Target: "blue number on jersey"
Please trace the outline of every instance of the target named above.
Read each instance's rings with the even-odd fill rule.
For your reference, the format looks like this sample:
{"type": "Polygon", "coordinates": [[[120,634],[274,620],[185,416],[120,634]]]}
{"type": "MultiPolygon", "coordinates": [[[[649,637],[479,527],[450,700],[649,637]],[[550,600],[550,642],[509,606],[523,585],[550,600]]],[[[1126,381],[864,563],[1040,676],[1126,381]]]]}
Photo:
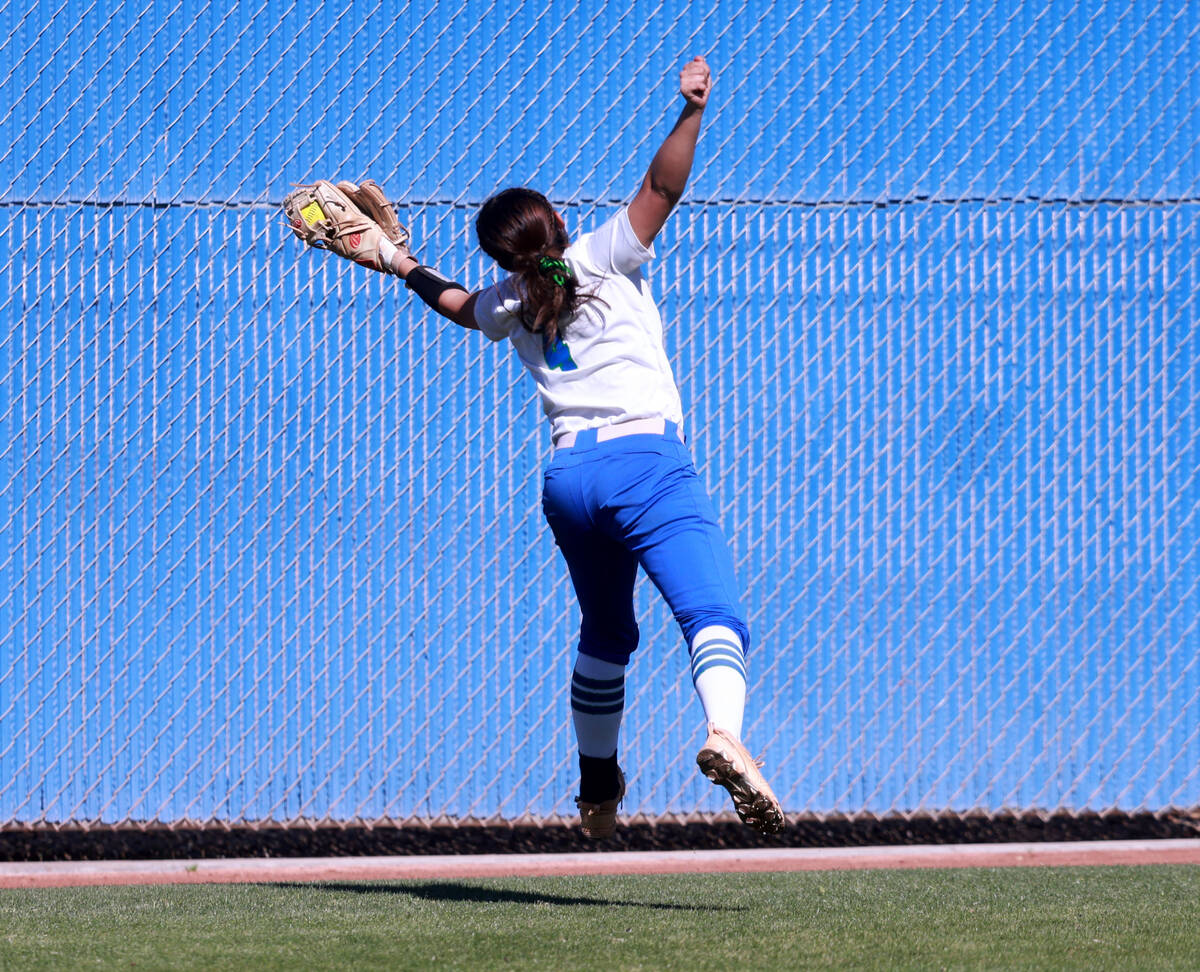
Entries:
{"type": "Polygon", "coordinates": [[[559,335],[556,335],[552,345],[544,339],[543,344],[544,355],[547,365],[551,369],[559,369],[565,371],[577,370],[577,366],[570,354],[569,348],[559,335]]]}

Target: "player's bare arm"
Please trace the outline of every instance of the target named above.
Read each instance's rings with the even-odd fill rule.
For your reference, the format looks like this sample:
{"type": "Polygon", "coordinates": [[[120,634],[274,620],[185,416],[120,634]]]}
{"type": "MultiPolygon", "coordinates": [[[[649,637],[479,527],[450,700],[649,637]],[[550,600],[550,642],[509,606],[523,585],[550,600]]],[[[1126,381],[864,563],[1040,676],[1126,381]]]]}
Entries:
{"type": "Polygon", "coordinates": [[[635,234],[645,246],[651,245],[674,208],[682,197],[691,171],[703,113],[707,105],[713,81],[709,67],[704,58],[698,55],[685,65],[680,73],[680,92],[686,103],[672,129],[656,153],[637,194],[628,207],[628,217],[635,234]]]}
{"type": "Polygon", "coordinates": [[[478,330],[474,315],[477,293],[468,291],[459,284],[449,280],[430,267],[424,266],[407,250],[397,252],[390,263],[391,272],[405,280],[407,286],[440,315],[464,328],[478,330]]]}
{"type": "Polygon", "coordinates": [[[474,309],[478,295],[477,291],[470,293],[460,290],[447,291],[440,297],[438,311],[443,316],[462,327],[467,329],[478,330],[478,326],[475,320],[474,309]]]}

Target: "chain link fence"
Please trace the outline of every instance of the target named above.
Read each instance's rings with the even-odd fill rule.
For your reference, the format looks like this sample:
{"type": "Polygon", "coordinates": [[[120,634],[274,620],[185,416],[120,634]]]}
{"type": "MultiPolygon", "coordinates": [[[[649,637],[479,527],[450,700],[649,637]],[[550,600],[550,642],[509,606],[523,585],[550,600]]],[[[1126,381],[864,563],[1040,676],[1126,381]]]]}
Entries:
{"type": "MultiPolygon", "coordinates": [[[[321,175],[377,178],[397,201],[425,260],[476,287],[493,279],[470,233],[474,207],[499,186],[531,183],[554,199],[574,233],[590,228],[631,195],[676,110],[676,71],[690,54],[705,53],[718,76],[693,180],[652,265],[696,456],[731,538],[753,630],[748,734],[789,812],[878,814],[1179,808],[1200,806],[1200,12],[1189,1],[1084,4],[662,2],[635,8],[557,3],[126,3],[4,5],[0,170],[0,724],[0,823],[551,820],[572,812],[575,780],[567,693],[577,618],[567,576],[539,513],[539,473],[550,443],[531,386],[511,354],[439,321],[394,282],[300,249],[278,215],[290,183],[321,175]]],[[[681,636],[646,582],[637,591],[644,638],[632,669],[622,749],[632,784],[625,810],[659,821],[725,808],[692,761],[702,735],[681,636]]]]}

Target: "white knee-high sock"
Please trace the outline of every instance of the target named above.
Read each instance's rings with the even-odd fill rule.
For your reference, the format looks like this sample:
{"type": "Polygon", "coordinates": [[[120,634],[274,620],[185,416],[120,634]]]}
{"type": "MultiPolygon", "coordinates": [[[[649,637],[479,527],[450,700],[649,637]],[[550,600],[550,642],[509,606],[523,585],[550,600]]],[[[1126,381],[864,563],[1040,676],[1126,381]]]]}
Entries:
{"type": "Polygon", "coordinates": [[[571,709],[580,755],[605,759],[613,756],[617,749],[619,731],[624,705],[625,666],[609,662],[579,653],[573,672],[571,686],[571,709]]]}
{"type": "Polygon", "coordinates": [[[726,626],[713,625],[703,628],[695,635],[690,646],[692,679],[709,723],[730,733],[740,740],[746,699],[746,670],[744,650],[738,634],[726,626]]]}

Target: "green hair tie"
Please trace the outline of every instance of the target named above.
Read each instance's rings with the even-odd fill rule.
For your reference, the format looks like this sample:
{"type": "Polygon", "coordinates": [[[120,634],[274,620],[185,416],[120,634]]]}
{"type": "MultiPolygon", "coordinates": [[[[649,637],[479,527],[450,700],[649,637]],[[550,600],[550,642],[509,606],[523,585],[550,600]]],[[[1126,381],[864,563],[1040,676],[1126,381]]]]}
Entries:
{"type": "Polygon", "coordinates": [[[563,260],[544,256],[539,259],[538,269],[541,276],[550,280],[558,287],[565,287],[572,274],[568,265],[563,260]]]}

